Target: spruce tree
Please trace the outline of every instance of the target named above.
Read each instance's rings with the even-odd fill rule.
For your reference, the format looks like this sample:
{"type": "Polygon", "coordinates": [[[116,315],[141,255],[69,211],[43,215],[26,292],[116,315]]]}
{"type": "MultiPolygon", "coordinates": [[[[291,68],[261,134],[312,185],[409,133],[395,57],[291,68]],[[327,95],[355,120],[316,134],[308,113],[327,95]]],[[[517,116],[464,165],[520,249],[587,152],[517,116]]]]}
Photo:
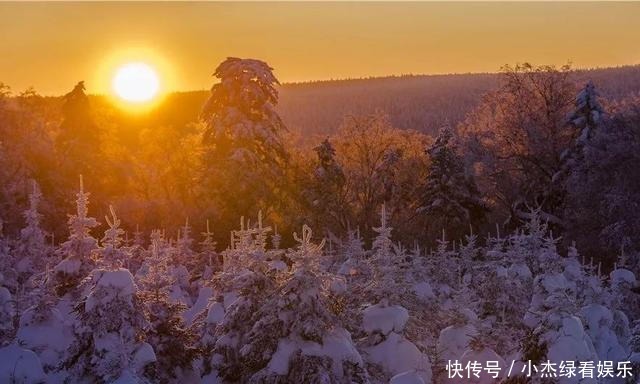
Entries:
{"type": "Polygon", "coordinates": [[[93,266],[93,261],[91,257],[92,252],[98,248],[98,242],[90,233],[91,229],[95,227],[99,224],[95,218],[88,216],[89,193],[84,191],[84,185],[82,176],[80,176],[80,188],[76,196],[76,214],[69,216],[68,223],[70,235],[67,241],[62,244],[57,251],[63,259],[54,269],[58,286],[57,288],[58,294],[63,295],[76,285],[81,279],[86,276],[93,266]]]}
{"type": "Polygon", "coordinates": [[[56,149],[59,165],[65,179],[69,182],[79,173],[90,177],[93,182],[97,181],[98,175],[96,167],[98,163],[100,147],[100,135],[94,119],[90,103],[85,91],[84,81],[79,81],[72,90],[63,97],[64,102],[62,109],[63,120],[60,126],[58,135],[56,139],[56,149]]]}
{"type": "Polygon", "coordinates": [[[424,215],[434,230],[438,232],[443,229],[448,232],[450,238],[459,238],[472,225],[476,225],[484,218],[487,208],[482,199],[474,181],[471,176],[466,174],[462,158],[457,152],[457,148],[454,142],[453,132],[447,126],[441,130],[432,146],[426,151],[430,158],[431,162],[421,201],[421,205],[417,211],[424,215]]]}
{"type": "Polygon", "coordinates": [[[199,355],[199,351],[196,347],[195,332],[184,324],[183,314],[186,309],[185,304],[172,302],[169,297],[169,292],[174,281],[169,272],[167,256],[161,252],[159,244],[157,240],[151,244],[151,253],[148,259],[148,269],[146,274],[140,278],[142,290],[140,296],[145,304],[145,308],[150,324],[146,333],[147,341],[153,348],[157,356],[157,361],[151,375],[154,382],[163,383],[170,383],[193,370],[194,361],[199,355]]]}

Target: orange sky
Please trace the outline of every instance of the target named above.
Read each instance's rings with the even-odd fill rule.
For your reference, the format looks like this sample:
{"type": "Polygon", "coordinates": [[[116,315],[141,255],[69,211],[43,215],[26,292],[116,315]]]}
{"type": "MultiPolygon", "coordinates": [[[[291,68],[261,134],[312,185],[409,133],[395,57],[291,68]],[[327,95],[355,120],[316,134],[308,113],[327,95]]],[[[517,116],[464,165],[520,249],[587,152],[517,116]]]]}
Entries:
{"type": "Polygon", "coordinates": [[[495,71],[503,64],[527,61],[539,64],[572,62],[579,67],[608,66],[640,63],[640,3],[389,3],[148,3],[0,3],[0,80],[18,91],[32,85],[42,94],[59,94],[71,89],[77,81],[85,79],[89,93],[108,93],[114,67],[126,61],[145,61],[158,68],[164,90],[208,89],[213,81],[211,74],[218,63],[228,56],[261,58],[273,66],[279,79],[284,82],[320,79],[372,76],[411,73],[441,73],[495,71]]]}

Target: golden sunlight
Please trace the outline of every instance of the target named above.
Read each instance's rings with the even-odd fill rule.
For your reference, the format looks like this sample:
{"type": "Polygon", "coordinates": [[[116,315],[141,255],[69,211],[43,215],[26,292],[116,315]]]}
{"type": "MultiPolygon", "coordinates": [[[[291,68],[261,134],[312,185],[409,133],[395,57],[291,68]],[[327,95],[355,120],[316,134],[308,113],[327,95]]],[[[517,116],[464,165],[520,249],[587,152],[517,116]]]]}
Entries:
{"type": "Polygon", "coordinates": [[[157,96],[160,86],[159,78],[155,69],[145,63],[139,62],[125,64],[120,67],[113,78],[112,85],[115,92],[122,100],[133,103],[141,103],[150,101],[157,96]]]}

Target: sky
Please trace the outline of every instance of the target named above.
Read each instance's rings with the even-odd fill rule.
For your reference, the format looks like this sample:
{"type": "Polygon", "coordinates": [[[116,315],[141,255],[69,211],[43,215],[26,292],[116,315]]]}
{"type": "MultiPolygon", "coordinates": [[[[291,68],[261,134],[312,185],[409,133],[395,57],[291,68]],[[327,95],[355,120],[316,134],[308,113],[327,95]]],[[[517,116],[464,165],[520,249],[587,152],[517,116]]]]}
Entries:
{"type": "Polygon", "coordinates": [[[145,62],[157,69],[163,91],[207,89],[215,82],[211,76],[218,63],[230,56],[263,59],[271,65],[281,82],[287,82],[407,74],[495,72],[504,64],[522,62],[563,65],[569,61],[579,68],[640,64],[640,3],[550,2],[488,2],[422,3],[374,2],[290,3],[286,2],[228,3],[197,2],[89,3],[0,3],[0,81],[19,91],[31,86],[44,95],[61,94],[71,89],[77,81],[84,80],[89,93],[109,93],[115,69],[127,62],[145,62]]]}

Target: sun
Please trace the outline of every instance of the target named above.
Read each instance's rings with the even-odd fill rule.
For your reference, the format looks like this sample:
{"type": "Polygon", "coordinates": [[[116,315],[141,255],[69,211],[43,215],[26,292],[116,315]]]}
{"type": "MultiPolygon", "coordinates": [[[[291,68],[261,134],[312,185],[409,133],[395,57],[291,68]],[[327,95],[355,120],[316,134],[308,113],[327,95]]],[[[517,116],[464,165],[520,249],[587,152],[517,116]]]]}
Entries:
{"type": "Polygon", "coordinates": [[[153,100],[158,94],[160,86],[160,82],[156,70],[147,64],[140,62],[133,62],[122,65],[118,68],[112,81],[113,91],[123,100],[132,103],[144,103],[153,100]]]}

